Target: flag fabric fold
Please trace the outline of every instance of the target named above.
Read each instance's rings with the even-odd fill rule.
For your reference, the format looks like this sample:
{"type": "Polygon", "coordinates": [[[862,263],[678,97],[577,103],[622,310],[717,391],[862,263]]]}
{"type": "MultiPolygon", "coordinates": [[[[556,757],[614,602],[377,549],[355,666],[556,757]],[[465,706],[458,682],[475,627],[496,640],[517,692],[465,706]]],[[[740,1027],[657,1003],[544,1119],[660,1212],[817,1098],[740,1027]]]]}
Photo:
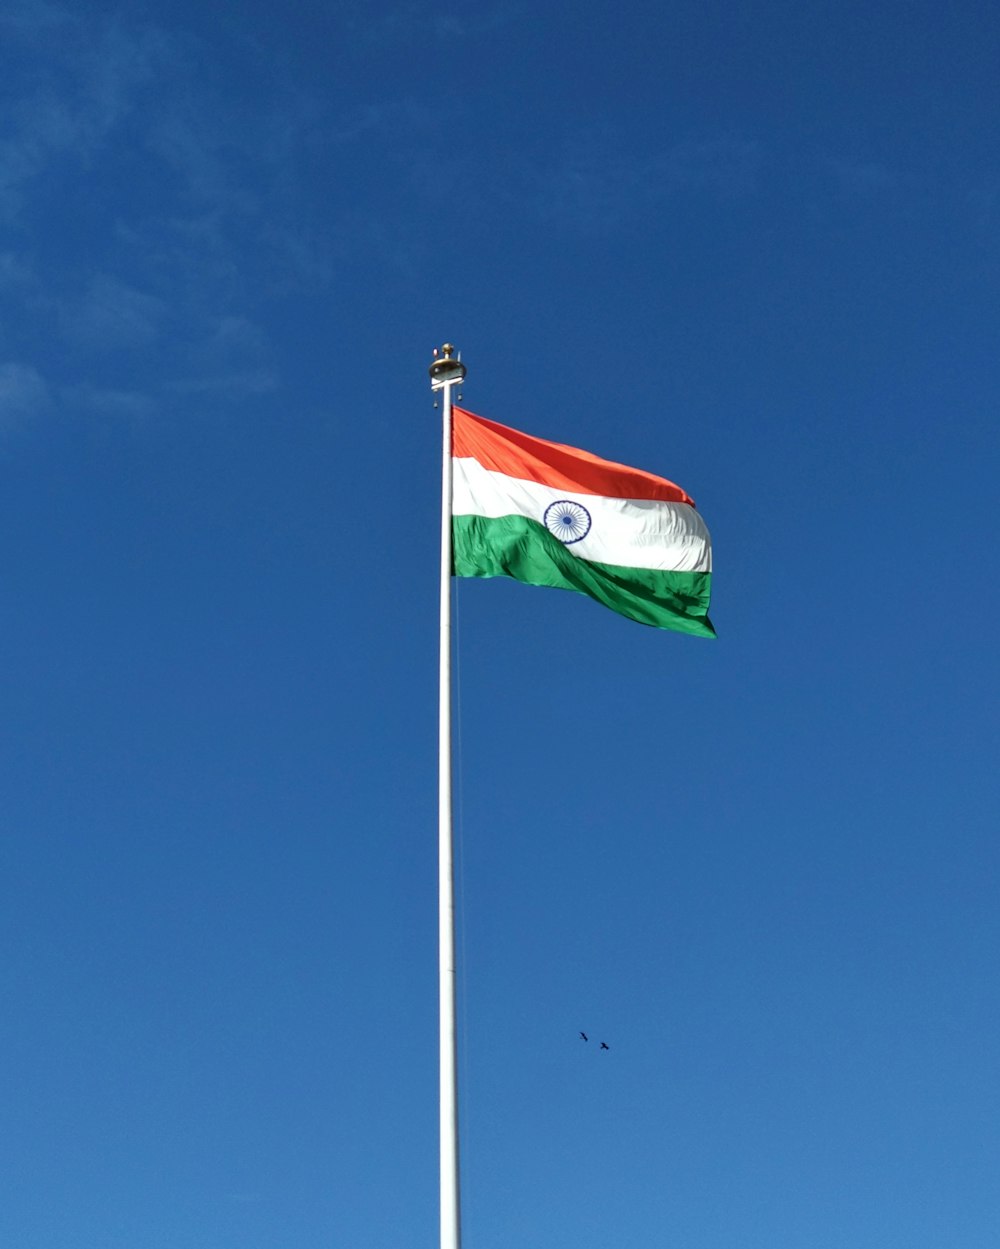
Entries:
{"type": "Polygon", "coordinates": [[[453,572],[461,577],[509,577],[530,584],[583,592],[633,621],[701,636],[716,636],[708,614],[711,584],[711,549],[709,533],[691,498],[679,486],[659,476],[600,458],[588,452],[534,437],[454,406],[453,411],[453,572]]]}

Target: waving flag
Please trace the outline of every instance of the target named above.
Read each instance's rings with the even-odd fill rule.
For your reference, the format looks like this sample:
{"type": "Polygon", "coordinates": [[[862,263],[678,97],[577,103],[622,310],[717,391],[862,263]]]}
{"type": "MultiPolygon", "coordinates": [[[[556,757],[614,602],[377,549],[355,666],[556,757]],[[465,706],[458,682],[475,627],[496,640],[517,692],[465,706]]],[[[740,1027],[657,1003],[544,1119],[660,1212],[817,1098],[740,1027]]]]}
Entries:
{"type": "Polygon", "coordinates": [[[690,498],[679,486],[653,474],[599,458],[589,452],[533,437],[456,407],[453,411],[452,462],[453,568],[458,577],[507,576],[526,583],[583,592],[630,619],[656,627],[711,637],[716,633],[708,618],[711,578],[710,534],[690,498]]]}

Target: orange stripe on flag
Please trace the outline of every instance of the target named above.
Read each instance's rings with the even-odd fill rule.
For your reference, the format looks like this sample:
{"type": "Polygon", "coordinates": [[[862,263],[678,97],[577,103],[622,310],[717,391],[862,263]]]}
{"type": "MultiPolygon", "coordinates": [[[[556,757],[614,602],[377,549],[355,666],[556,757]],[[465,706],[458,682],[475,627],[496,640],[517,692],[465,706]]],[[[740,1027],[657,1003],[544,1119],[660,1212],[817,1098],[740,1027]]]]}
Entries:
{"type": "Polygon", "coordinates": [[[529,435],[476,415],[458,407],[453,407],[453,456],[475,458],[484,469],[576,493],[639,500],[653,500],[694,504],[690,496],[674,483],[650,473],[598,457],[585,451],[529,435]]]}

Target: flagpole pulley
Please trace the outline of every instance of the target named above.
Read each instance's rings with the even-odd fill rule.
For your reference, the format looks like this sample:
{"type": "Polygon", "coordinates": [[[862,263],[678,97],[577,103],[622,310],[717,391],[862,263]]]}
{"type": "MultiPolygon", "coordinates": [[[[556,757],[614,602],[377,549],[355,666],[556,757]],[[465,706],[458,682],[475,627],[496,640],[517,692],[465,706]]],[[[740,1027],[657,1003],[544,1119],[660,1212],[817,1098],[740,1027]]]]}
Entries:
{"type": "Polygon", "coordinates": [[[460,384],[466,376],[466,369],[461,360],[460,355],[455,355],[455,348],[451,343],[446,343],[439,349],[434,349],[434,358],[429,368],[432,390],[439,390],[450,384],[460,384]]]}

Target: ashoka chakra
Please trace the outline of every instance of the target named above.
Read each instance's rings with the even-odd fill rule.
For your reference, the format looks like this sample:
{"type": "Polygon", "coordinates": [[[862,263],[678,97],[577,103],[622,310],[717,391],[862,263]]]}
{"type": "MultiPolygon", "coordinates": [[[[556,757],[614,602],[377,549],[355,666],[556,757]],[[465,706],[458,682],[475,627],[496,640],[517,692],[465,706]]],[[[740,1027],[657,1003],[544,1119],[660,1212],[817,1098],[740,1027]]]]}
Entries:
{"type": "Polygon", "coordinates": [[[591,526],[591,517],[587,509],[577,502],[568,500],[560,500],[548,505],[543,516],[543,522],[548,530],[563,543],[568,545],[579,541],[587,535],[591,526]]]}

